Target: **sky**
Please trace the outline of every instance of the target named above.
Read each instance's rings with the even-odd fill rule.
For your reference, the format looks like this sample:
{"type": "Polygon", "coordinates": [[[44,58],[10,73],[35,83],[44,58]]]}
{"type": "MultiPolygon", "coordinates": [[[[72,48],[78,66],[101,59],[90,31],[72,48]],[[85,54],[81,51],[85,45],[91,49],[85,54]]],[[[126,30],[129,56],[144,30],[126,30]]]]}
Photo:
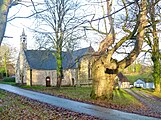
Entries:
{"type": "MultiPolygon", "coordinates": [[[[12,47],[16,47],[16,48],[19,52],[20,44],[20,35],[22,34],[23,28],[25,29],[25,33],[27,36],[27,48],[30,49],[35,49],[35,39],[33,38],[34,34],[29,28],[33,28],[33,19],[30,18],[28,19],[17,18],[7,23],[7,27],[6,29],[5,36],[14,37],[12,38],[4,38],[3,43],[6,43],[12,46],[12,47]]],[[[8,19],[12,18],[12,16],[16,14],[16,16],[27,16],[32,14],[31,11],[34,8],[32,7],[27,7],[19,5],[12,7],[9,12],[8,19]]],[[[87,47],[89,46],[91,41],[93,41],[92,44],[92,45],[97,51],[100,40],[99,42],[98,39],[101,37],[95,37],[92,33],[88,39],[88,42],[84,41],[82,41],[80,47],[87,47]],[[96,40],[97,42],[97,43],[95,42],[96,40]]],[[[26,3],[30,2],[30,0],[22,0],[22,3],[25,3],[27,6],[28,5],[30,4],[27,4],[26,3]]],[[[97,7],[93,7],[93,11],[96,11],[98,9],[97,7]]],[[[39,2],[42,0],[34,0],[34,2],[39,1],[39,2]]],[[[88,10],[91,8],[87,8],[88,10]]],[[[97,15],[96,17],[98,17],[97,15]]]]}
{"type": "MultiPolygon", "coordinates": [[[[12,38],[4,38],[3,43],[6,43],[12,45],[14,47],[16,47],[19,51],[20,40],[20,36],[22,33],[23,27],[25,30],[25,32],[27,36],[28,42],[28,47],[32,49],[34,46],[32,38],[32,33],[25,27],[30,27],[32,25],[32,21],[29,19],[15,19],[13,20],[8,22],[7,25],[6,29],[5,36],[14,37],[12,38]]],[[[21,7],[20,5],[16,6],[15,6],[11,8],[9,12],[8,19],[9,19],[14,15],[16,14],[16,16],[28,16],[26,15],[30,14],[30,10],[29,9],[25,7],[21,7]],[[19,12],[18,13],[18,14],[15,13],[19,12]],[[20,8],[20,12],[19,10],[20,8]]]]}
{"type": "MultiPolygon", "coordinates": [[[[20,36],[22,33],[24,27],[25,33],[27,36],[27,48],[30,49],[35,49],[35,39],[33,38],[34,34],[30,29],[27,28],[32,28],[34,27],[33,23],[34,19],[33,18],[25,19],[21,18],[17,18],[15,19],[14,19],[8,22],[7,25],[6,29],[5,36],[14,37],[12,38],[4,38],[3,42],[1,43],[6,43],[12,46],[17,48],[18,52],[19,51],[20,45],[20,36]]],[[[18,6],[14,6],[10,9],[8,17],[9,21],[14,15],[17,16],[27,16],[32,14],[31,9],[32,11],[33,7],[27,7],[20,5],[16,5],[18,6]]],[[[90,41],[92,41],[93,40],[89,40],[88,42],[85,41],[81,42],[80,48],[81,47],[88,47],[90,45],[90,41]]],[[[22,3],[26,3],[30,3],[30,0],[26,0],[23,2],[24,1],[22,0],[22,3]]],[[[39,1],[39,2],[42,0],[34,0],[34,2],[39,1]]],[[[94,45],[96,48],[97,50],[97,45],[94,45]]],[[[95,39],[94,37],[90,39],[95,39]]],[[[30,5],[28,4],[26,5],[30,5]]]]}

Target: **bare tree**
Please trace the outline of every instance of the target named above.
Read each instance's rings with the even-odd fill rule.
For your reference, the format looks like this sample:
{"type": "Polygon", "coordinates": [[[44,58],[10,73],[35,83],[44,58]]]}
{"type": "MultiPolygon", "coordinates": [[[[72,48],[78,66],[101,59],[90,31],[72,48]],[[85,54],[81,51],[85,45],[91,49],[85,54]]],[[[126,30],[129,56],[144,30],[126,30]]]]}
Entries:
{"type": "MultiPolygon", "coordinates": [[[[121,4],[123,5],[121,10],[124,10],[121,12],[125,14],[121,16],[122,20],[124,17],[124,21],[119,25],[122,30],[125,33],[120,35],[116,31],[117,23],[116,19],[119,19],[111,12],[115,11],[111,8],[113,8],[113,0],[106,0],[106,8],[107,9],[103,8],[103,16],[102,18],[104,22],[105,32],[101,31],[101,29],[97,29],[92,25],[92,21],[94,21],[95,20],[91,20],[91,27],[96,31],[100,33],[105,35],[105,39],[101,42],[99,46],[99,50],[93,55],[92,74],[93,82],[93,86],[92,90],[91,95],[92,98],[101,99],[106,99],[108,100],[113,98],[113,96],[114,80],[118,72],[123,70],[125,68],[132,64],[137,57],[141,51],[144,39],[145,29],[146,24],[147,26],[147,19],[146,15],[147,11],[146,6],[147,8],[147,4],[146,0],[142,0],[139,2],[130,2],[125,0],[121,0],[121,4]],[[120,60],[118,60],[114,59],[115,52],[124,55],[124,56],[125,57],[120,60]],[[123,47],[129,47],[127,46],[132,46],[128,53],[127,52],[126,50],[124,51],[123,47]],[[108,25],[107,27],[107,23],[109,23],[108,25]],[[130,8],[127,7],[129,6],[130,8]],[[131,21],[128,20],[130,19],[131,21]]],[[[97,19],[98,23],[102,19],[97,19]]]]}
{"type": "Polygon", "coordinates": [[[15,48],[12,47],[6,44],[5,44],[1,46],[0,47],[0,55],[1,61],[0,62],[0,66],[4,68],[6,74],[6,78],[8,74],[8,70],[7,66],[10,64],[16,64],[14,63],[15,59],[15,51],[16,53],[15,48]]]}
{"type": "Polygon", "coordinates": [[[27,16],[16,16],[17,13],[10,18],[8,18],[8,16],[10,8],[19,4],[21,4],[24,8],[24,6],[27,7],[31,7],[36,8],[34,7],[40,5],[40,3],[38,3],[34,4],[33,0],[28,1],[31,3],[31,4],[27,6],[25,3],[26,3],[26,1],[22,2],[22,0],[1,0],[0,3],[0,32],[1,30],[0,35],[0,46],[4,37],[9,38],[13,38],[8,36],[4,36],[5,34],[6,26],[8,22],[13,20],[17,18],[29,18],[35,16],[35,15],[45,11],[47,10],[36,12],[35,10],[31,15],[27,16]]]}
{"type": "MultiPolygon", "coordinates": [[[[48,49],[52,49],[56,51],[52,54],[55,56],[57,63],[57,87],[59,88],[61,85],[62,78],[63,74],[62,59],[62,51],[66,48],[70,49],[74,48],[77,43],[79,39],[81,39],[84,35],[81,31],[80,25],[83,23],[83,16],[77,11],[80,6],[79,7],[79,3],[76,2],[78,1],[70,0],[45,0],[45,2],[43,8],[44,8],[48,10],[42,13],[36,15],[37,22],[37,26],[34,30],[37,34],[36,39],[37,37],[37,42],[39,45],[40,49],[43,48],[48,49]]],[[[36,11],[40,10],[42,9],[37,8],[36,11]]]]}
{"type": "Polygon", "coordinates": [[[22,1],[20,0],[1,0],[0,3],[0,32],[1,30],[0,35],[0,46],[1,44],[5,33],[7,22],[8,14],[11,7],[17,5],[19,1],[22,1]]]}

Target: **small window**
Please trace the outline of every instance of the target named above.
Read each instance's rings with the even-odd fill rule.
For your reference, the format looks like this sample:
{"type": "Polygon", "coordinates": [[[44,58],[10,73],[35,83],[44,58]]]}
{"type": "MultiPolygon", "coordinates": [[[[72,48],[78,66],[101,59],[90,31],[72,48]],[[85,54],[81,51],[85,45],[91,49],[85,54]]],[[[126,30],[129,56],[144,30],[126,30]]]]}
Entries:
{"type": "Polygon", "coordinates": [[[88,66],[88,79],[91,79],[91,63],[89,61],[88,66]]]}

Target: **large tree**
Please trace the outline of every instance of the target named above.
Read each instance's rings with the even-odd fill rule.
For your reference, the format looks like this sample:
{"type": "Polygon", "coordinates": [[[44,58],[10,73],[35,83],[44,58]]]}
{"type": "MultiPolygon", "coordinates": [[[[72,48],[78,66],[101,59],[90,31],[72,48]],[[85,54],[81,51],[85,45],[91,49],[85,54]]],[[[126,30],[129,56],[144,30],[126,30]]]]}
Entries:
{"type": "MultiPolygon", "coordinates": [[[[79,29],[79,26],[80,24],[81,26],[83,17],[82,18],[80,12],[77,11],[80,6],[79,5],[76,0],[45,0],[44,2],[43,9],[47,10],[46,11],[37,15],[36,17],[37,21],[37,27],[33,30],[36,32],[37,36],[37,43],[40,45],[38,46],[41,50],[41,48],[46,48],[44,49],[52,50],[50,49],[57,51],[52,54],[55,56],[57,63],[57,86],[58,88],[61,86],[62,76],[63,78],[62,55],[62,51],[66,49],[63,48],[68,48],[70,49],[74,47],[77,42],[77,40],[84,36],[82,35],[79,29]]],[[[35,10],[38,11],[42,11],[42,9],[38,8],[35,7],[35,10]]]]}
{"type": "Polygon", "coordinates": [[[9,11],[9,7],[10,9],[12,0],[1,0],[0,3],[0,45],[1,45],[5,32],[7,22],[7,18],[9,11]]]}
{"type": "Polygon", "coordinates": [[[161,54],[159,50],[159,36],[160,28],[161,18],[160,13],[161,15],[160,10],[160,4],[161,4],[160,0],[148,0],[148,28],[146,34],[146,38],[145,40],[151,49],[148,50],[149,53],[150,51],[152,61],[153,63],[153,71],[152,75],[154,79],[155,87],[155,91],[157,92],[161,92],[161,60],[160,56],[161,54]]]}
{"type": "MultiPolygon", "coordinates": [[[[106,99],[108,100],[113,98],[113,94],[114,80],[118,72],[122,70],[130,65],[134,62],[141,51],[144,39],[145,29],[146,24],[147,26],[147,2],[146,0],[142,0],[139,2],[131,2],[131,3],[125,0],[121,0],[123,7],[122,5],[123,8],[119,10],[123,10],[122,13],[125,13],[123,18],[122,16],[120,17],[125,19],[119,24],[122,25],[121,29],[123,30],[124,34],[119,35],[116,31],[115,25],[116,23],[115,18],[118,19],[117,17],[113,16],[114,14],[113,15],[114,10],[112,10],[113,6],[113,0],[106,0],[106,9],[103,9],[103,15],[102,19],[104,20],[105,32],[103,32],[93,27],[91,21],[91,25],[93,29],[94,30],[105,35],[105,39],[101,42],[99,46],[99,50],[93,55],[92,74],[93,82],[93,86],[91,94],[91,98],[106,99]],[[113,58],[113,57],[116,52],[122,53],[126,54],[124,58],[120,60],[117,60],[113,58]],[[131,52],[125,53],[120,49],[124,46],[130,46],[132,45],[133,46],[130,51],[131,52]],[[109,23],[108,25],[107,27],[107,23],[109,23]]],[[[101,17],[100,19],[95,19],[100,21],[101,17]]],[[[94,21],[96,20],[91,20],[94,21]]]]}

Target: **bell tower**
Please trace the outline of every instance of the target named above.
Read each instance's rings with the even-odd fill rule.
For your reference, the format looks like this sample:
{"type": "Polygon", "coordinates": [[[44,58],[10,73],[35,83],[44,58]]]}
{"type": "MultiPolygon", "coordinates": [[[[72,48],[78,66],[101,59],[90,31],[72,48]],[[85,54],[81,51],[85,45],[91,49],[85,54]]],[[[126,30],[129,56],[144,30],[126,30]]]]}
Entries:
{"type": "Polygon", "coordinates": [[[20,51],[25,50],[27,50],[27,35],[25,35],[25,32],[23,28],[22,35],[20,37],[20,51]]]}
{"type": "Polygon", "coordinates": [[[19,79],[19,82],[23,84],[26,83],[26,66],[27,62],[26,64],[25,52],[27,49],[27,35],[25,35],[25,32],[23,28],[22,34],[20,36],[20,48],[19,59],[18,57],[19,61],[19,65],[18,63],[19,67],[19,77],[18,75],[19,79]]]}

